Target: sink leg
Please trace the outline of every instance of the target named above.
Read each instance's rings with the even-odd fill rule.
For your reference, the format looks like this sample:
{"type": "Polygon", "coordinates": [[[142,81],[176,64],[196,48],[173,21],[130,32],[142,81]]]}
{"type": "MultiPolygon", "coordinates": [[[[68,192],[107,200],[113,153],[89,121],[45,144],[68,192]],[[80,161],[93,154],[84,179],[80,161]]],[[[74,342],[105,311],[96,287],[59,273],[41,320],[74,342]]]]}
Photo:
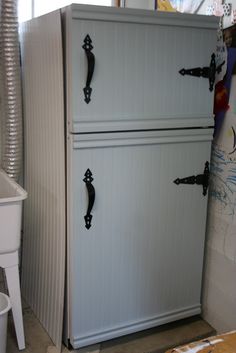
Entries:
{"type": "Polygon", "coordinates": [[[14,322],[15,328],[18,344],[19,350],[21,350],[25,349],[25,341],[24,332],[23,321],[22,312],[21,295],[20,288],[19,275],[19,271],[18,264],[14,266],[5,268],[5,272],[7,281],[9,295],[11,302],[14,322]]]}

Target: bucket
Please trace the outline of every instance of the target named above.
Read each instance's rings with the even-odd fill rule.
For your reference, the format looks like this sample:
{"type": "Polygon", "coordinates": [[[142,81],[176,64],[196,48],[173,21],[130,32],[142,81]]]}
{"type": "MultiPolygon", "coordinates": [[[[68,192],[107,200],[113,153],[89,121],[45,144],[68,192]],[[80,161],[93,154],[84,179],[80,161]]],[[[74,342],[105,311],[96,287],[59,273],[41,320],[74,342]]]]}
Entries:
{"type": "Polygon", "coordinates": [[[27,192],[23,189],[7,175],[4,171],[0,169],[0,230],[1,228],[0,237],[0,254],[4,254],[13,252],[17,251],[20,246],[21,226],[21,222],[22,204],[23,200],[27,197],[27,192]]]}
{"type": "Polygon", "coordinates": [[[0,353],[6,353],[6,349],[7,333],[7,329],[8,313],[11,308],[10,300],[8,296],[0,292],[0,353]]]}

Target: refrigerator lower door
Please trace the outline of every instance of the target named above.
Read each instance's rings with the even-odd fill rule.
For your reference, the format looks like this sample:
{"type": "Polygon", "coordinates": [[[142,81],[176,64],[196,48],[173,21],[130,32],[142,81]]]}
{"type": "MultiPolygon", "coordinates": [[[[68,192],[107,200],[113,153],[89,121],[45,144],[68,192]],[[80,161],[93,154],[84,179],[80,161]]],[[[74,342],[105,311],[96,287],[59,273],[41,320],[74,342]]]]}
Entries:
{"type": "Polygon", "coordinates": [[[200,313],[201,309],[200,299],[204,246],[207,199],[203,194],[203,185],[191,184],[175,184],[173,180],[203,173],[206,161],[210,159],[210,153],[212,133],[211,129],[194,130],[128,133],[113,134],[75,135],[71,137],[69,179],[71,184],[69,192],[69,218],[70,230],[68,242],[69,260],[69,296],[69,339],[74,349],[200,313]]]}

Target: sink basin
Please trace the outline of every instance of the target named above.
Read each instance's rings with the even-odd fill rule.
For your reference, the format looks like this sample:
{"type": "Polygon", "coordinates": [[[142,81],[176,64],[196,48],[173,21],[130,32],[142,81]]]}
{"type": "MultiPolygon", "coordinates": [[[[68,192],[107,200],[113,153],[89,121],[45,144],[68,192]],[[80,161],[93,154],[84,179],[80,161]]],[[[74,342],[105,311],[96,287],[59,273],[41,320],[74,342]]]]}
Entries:
{"type": "Polygon", "coordinates": [[[21,224],[22,206],[22,202],[27,196],[27,192],[8,176],[4,171],[0,169],[0,254],[14,252],[19,249],[20,245],[21,224]]]}

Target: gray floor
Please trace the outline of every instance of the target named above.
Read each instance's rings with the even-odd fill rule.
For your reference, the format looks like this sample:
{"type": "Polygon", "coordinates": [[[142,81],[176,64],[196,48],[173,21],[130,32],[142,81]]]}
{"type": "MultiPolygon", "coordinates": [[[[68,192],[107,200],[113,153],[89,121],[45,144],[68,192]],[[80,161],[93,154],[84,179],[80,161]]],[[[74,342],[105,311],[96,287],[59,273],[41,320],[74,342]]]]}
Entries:
{"type": "MultiPolygon", "coordinates": [[[[178,322],[162,326],[158,328],[149,330],[139,333],[130,335],[120,338],[105,342],[100,345],[95,345],[95,346],[70,352],[87,353],[160,353],[164,352],[168,349],[176,346],[215,334],[215,330],[199,317],[194,317],[194,318],[182,320],[178,322]]],[[[58,353],[52,342],[43,328],[35,317],[30,308],[24,306],[24,321],[26,340],[26,349],[21,352],[28,353],[58,353]]],[[[13,323],[10,315],[9,320],[8,336],[7,345],[7,353],[15,353],[19,352],[17,348],[13,323]]],[[[64,346],[63,353],[69,352],[64,346]]]]}

